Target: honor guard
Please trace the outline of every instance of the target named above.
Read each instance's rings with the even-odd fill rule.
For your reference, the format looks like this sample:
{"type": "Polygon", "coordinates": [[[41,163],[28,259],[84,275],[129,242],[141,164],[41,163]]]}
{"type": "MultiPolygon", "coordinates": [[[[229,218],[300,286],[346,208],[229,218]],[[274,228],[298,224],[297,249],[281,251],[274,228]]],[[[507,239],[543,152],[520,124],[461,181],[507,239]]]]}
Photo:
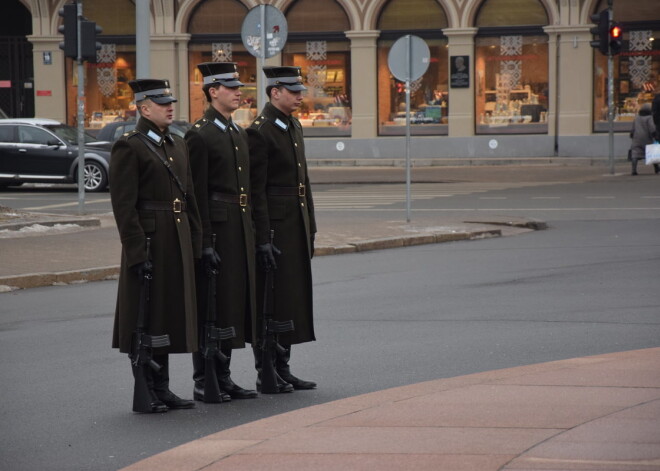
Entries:
{"type": "Polygon", "coordinates": [[[130,355],[136,382],[133,410],[140,412],[164,412],[168,409],[194,408],[194,401],[179,398],[169,390],[168,353],[191,353],[198,348],[194,259],[201,256],[201,225],[194,192],[187,147],[183,139],[169,133],[168,126],[172,123],[175,101],[167,80],[142,79],[129,82],[140,115],[135,130],[125,134],[112,147],[110,170],[112,206],[122,245],[121,263],[112,346],[130,355]],[[151,400],[145,403],[137,385],[141,383],[151,400]]]}
{"type": "MultiPolygon", "coordinates": [[[[313,203],[306,163],[302,125],[292,114],[302,103],[302,92],[307,88],[303,85],[300,67],[263,67],[266,78],[266,92],[270,100],[248,129],[251,162],[252,202],[256,233],[257,261],[263,267],[274,268],[273,320],[281,322],[293,320],[294,330],[278,334],[278,346],[275,360],[280,392],[296,389],[314,389],[317,383],[300,379],[291,374],[289,363],[292,345],[315,340],[313,320],[311,259],[314,252],[314,240],[316,229],[313,203]],[[272,230],[275,236],[271,244],[270,237],[272,230]]],[[[257,306],[263,306],[265,270],[257,270],[257,306]]],[[[262,355],[259,349],[261,342],[253,345],[258,376],[257,387],[259,390],[262,370],[262,355]]]]}
{"type": "MultiPolygon", "coordinates": [[[[196,197],[199,207],[203,230],[203,248],[202,265],[197,273],[198,294],[200,298],[198,323],[203,326],[208,319],[209,306],[206,301],[215,303],[215,325],[223,330],[234,326],[236,337],[221,341],[221,355],[217,355],[213,362],[206,361],[201,351],[193,354],[194,399],[219,402],[231,399],[257,398],[257,391],[245,389],[235,384],[230,375],[230,365],[233,349],[245,348],[245,342],[253,342],[256,318],[255,295],[255,262],[250,193],[249,149],[245,130],[233,122],[231,114],[241,105],[241,88],[244,84],[240,81],[236,62],[205,62],[197,66],[203,76],[203,92],[209,105],[204,114],[185,136],[190,152],[196,197]],[[205,378],[210,376],[205,370],[205,365],[214,366],[221,397],[204,397],[205,378]],[[207,278],[210,266],[218,271],[215,281],[215,300],[208,296],[209,285],[207,278]]],[[[200,340],[203,345],[204,332],[200,329],[200,340]]]]}

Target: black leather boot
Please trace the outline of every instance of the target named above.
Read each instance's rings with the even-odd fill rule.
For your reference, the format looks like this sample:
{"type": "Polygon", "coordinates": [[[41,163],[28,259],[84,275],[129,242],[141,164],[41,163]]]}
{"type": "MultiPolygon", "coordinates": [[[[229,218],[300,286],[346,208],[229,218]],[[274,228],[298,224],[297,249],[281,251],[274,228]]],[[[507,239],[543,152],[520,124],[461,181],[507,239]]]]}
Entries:
{"type": "MultiPolygon", "coordinates": [[[[258,347],[252,346],[255,361],[255,368],[257,371],[258,375],[256,383],[256,387],[257,391],[261,392],[262,363],[262,350],[258,347]]],[[[293,392],[294,390],[293,386],[285,381],[276,373],[276,377],[278,388],[278,393],[284,393],[293,392]]]]}
{"type": "Polygon", "coordinates": [[[291,345],[281,345],[282,349],[276,349],[276,364],[277,374],[285,381],[293,386],[297,390],[304,390],[315,389],[317,385],[315,382],[303,380],[296,377],[290,372],[289,362],[291,353],[291,345]]]}
{"type": "Polygon", "coordinates": [[[153,371],[150,367],[146,366],[144,368],[136,369],[131,362],[131,366],[134,378],[136,374],[143,374],[145,377],[149,391],[151,411],[140,410],[132,409],[136,412],[149,413],[161,413],[166,412],[170,409],[156,396],[154,389],[154,384],[153,371]]]}
{"type": "MultiPolygon", "coordinates": [[[[193,375],[194,385],[193,396],[194,400],[204,402],[205,367],[205,359],[200,351],[192,353],[193,367],[193,375]]],[[[231,396],[221,391],[220,397],[208,402],[215,403],[226,402],[231,401],[231,396]]],[[[222,390],[221,385],[220,388],[222,390]]]]}
{"type": "Polygon", "coordinates": [[[235,384],[231,378],[231,373],[230,369],[232,350],[231,348],[224,349],[220,350],[227,360],[216,359],[216,368],[219,386],[222,391],[227,394],[233,399],[246,399],[258,397],[257,391],[245,389],[235,384]]]}
{"type": "Polygon", "coordinates": [[[162,355],[153,355],[153,358],[161,367],[160,371],[152,373],[154,378],[154,391],[159,400],[163,402],[169,409],[187,409],[196,407],[194,401],[180,398],[171,391],[169,389],[169,359],[167,354],[162,355]]]}

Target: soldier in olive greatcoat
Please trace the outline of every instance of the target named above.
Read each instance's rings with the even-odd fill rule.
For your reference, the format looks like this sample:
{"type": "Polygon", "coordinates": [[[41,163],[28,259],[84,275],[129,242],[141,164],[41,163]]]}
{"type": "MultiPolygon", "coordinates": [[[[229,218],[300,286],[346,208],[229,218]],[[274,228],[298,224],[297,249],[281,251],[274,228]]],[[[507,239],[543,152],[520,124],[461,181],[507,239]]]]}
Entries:
{"type": "MultiPolygon", "coordinates": [[[[295,389],[313,389],[317,385],[313,382],[300,379],[291,374],[289,364],[291,345],[315,340],[313,320],[311,259],[313,255],[316,224],[305,155],[302,126],[292,113],[298,109],[302,101],[302,91],[307,89],[302,83],[299,67],[264,67],[269,102],[247,130],[249,138],[251,167],[252,201],[256,234],[257,256],[259,263],[276,267],[274,286],[274,321],[294,320],[294,331],[277,334],[282,349],[277,349],[276,370],[280,378],[279,391],[283,392],[295,389]],[[274,242],[270,244],[269,235],[274,229],[274,242]]],[[[257,270],[257,306],[263,306],[264,270],[257,270]]],[[[258,373],[261,372],[261,353],[255,349],[255,360],[258,373]]]]}
{"type": "Polygon", "coordinates": [[[173,103],[177,101],[172,97],[167,80],[142,79],[128,82],[135,94],[135,102],[141,115],[134,131],[125,134],[113,145],[110,168],[112,206],[122,244],[121,265],[112,346],[124,353],[130,353],[133,333],[136,329],[142,276],[146,271],[152,273],[148,330],[151,335],[169,335],[170,346],[153,349],[153,359],[163,367],[157,373],[148,368],[152,412],[164,412],[171,408],[194,408],[194,402],[180,398],[169,390],[168,353],[191,353],[198,348],[194,259],[201,257],[201,226],[193,188],[193,181],[189,164],[187,147],[183,139],[167,132],[173,118],[173,103]],[[146,238],[150,238],[150,260],[147,256],[146,238]]]}
{"type": "MultiPolygon", "coordinates": [[[[197,65],[203,76],[203,91],[209,105],[202,118],[195,123],[185,137],[189,148],[196,196],[203,228],[203,253],[213,250],[218,254],[216,284],[216,326],[222,328],[235,327],[236,338],[221,341],[221,351],[227,359],[214,358],[219,388],[224,393],[221,398],[213,398],[213,402],[231,399],[257,398],[257,391],[242,388],[234,383],[230,375],[231,350],[242,348],[253,339],[256,319],[255,296],[255,260],[251,205],[249,201],[249,152],[246,131],[232,121],[231,115],[240,105],[242,84],[239,79],[236,64],[232,62],[208,62],[197,65]],[[217,238],[213,247],[213,234],[217,238]]],[[[201,352],[195,352],[193,358],[194,399],[204,401],[205,360],[201,352]]],[[[198,295],[198,306],[198,325],[203,326],[207,317],[208,279],[203,267],[197,273],[198,295]]],[[[200,345],[203,338],[200,331],[200,345]]]]}

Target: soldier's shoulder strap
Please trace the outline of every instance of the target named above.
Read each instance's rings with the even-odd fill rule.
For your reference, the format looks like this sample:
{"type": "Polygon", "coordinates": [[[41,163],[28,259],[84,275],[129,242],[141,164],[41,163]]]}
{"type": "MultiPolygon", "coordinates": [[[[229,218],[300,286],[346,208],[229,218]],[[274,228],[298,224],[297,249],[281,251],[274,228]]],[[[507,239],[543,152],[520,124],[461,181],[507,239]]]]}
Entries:
{"type": "Polygon", "coordinates": [[[122,138],[127,139],[127,140],[132,138],[138,135],[139,133],[140,132],[136,129],[133,129],[133,130],[126,132],[123,135],[122,133],[122,138]]]}
{"type": "Polygon", "coordinates": [[[199,130],[209,124],[211,122],[206,118],[201,118],[193,124],[192,129],[193,130],[199,130]]]}
{"type": "Polygon", "coordinates": [[[263,114],[259,115],[258,115],[252,123],[250,127],[250,129],[257,130],[261,129],[261,128],[268,120],[268,118],[263,114]]]}
{"type": "Polygon", "coordinates": [[[291,115],[290,120],[297,128],[302,129],[302,125],[298,119],[296,117],[292,116],[291,115]]]}

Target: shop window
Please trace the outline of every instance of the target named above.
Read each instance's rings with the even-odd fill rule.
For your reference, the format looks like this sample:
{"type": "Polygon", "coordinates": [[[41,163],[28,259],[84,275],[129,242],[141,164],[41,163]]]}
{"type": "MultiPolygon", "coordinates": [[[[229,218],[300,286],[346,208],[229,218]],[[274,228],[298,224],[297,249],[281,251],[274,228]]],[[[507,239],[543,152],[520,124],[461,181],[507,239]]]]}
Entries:
{"type": "Polygon", "coordinates": [[[446,15],[436,0],[391,0],[379,15],[378,28],[381,32],[381,38],[378,42],[378,109],[379,135],[403,135],[406,131],[405,84],[394,77],[389,70],[388,61],[389,51],[396,40],[407,34],[412,34],[423,38],[429,47],[431,57],[429,67],[423,76],[411,83],[411,135],[446,135],[448,131],[448,42],[440,30],[448,26],[446,15]]]}
{"type": "Polygon", "coordinates": [[[498,134],[511,133],[516,134],[539,133],[547,133],[548,87],[548,44],[546,35],[535,35],[504,34],[493,37],[476,37],[475,42],[475,52],[476,134],[498,134]]]}
{"type": "MultiPolygon", "coordinates": [[[[85,125],[89,129],[99,129],[109,122],[136,119],[136,109],[133,99],[133,93],[127,82],[135,78],[136,68],[135,47],[131,45],[103,44],[101,50],[97,52],[97,64],[85,63],[85,98],[87,115],[85,125]]],[[[78,72],[77,62],[67,58],[66,67],[68,124],[77,125],[77,100],[78,72]]]]}
{"type": "Polygon", "coordinates": [[[190,120],[194,122],[202,117],[208,105],[202,89],[203,85],[203,78],[197,66],[200,62],[237,62],[240,80],[246,85],[240,89],[242,93],[240,107],[232,115],[233,120],[241,126],[246,127],[250,126],[257,113],[256,60],[249,52],[245,51],[239,38],[239,41],[215,43],[189,44],[189,74],[190,120]]]}
{"type": "Polygon", "coordinates": [[[236,62],[239,70],[240,79],[245,85],[242,89],[241,106],[232,115],[233,121],[244,127],[250,126],[257,113],[256,58],[245,50],[240,36],[241,26],[249,10],[237,0],[206,0],[196,8],[189,22],[189,31],[192,35],[188,50],[188,66],[190,107],[189,114],[192,123],[201,118],[208,104],[202,90],[203,78],[196,65],[203,62],[236,62]]]}
{"type": "Polygon", "coordinates": [[[337,136],[350,136],[352,119],[350,81],[351,76],[350,59],[350,43],[345,38],[344,31],[350,29],[349,21],[342,7],[335,0],[298,0],[288,11],[286,15],[289,29],[289,36],[282,54],[282,65],[300,66],[307,90],[304,94],[303,102],[297,116],[303,126],[305,136],[310,137],[337,136]]]}
{"type": "MultiPolygon", "coordinates": [[[[628,8],[619,1],[614,4],[613,16],[618,22],[622,22],[624,32],[621,53],[613,57],[613,79],[614,113],[613,130],[619,132],[629,132],[633,121],[641,105],[651,102],[655,94],[660,93],[660,20],[660,3],[655,0],[638,0],[635,4],[635,8],[628,8]],[[656,21],[647,21],[652,18],[656,21]]],[[[608,70],[607,57],[594,49],[594,132],[609,132],[608,109],[608,70]]],[[[607,1],[600,2],[595,12],[598,12],[607,7],[607,1]]]]}
{"type": "MultiPolygon", "coordinates": [[[[83,14],[92,21],[96,22],[103,30],[101,35],[97,38],[102,44],[102,49],[97,52],[97,63],[85,63],[85,95],[86,109],[85,126],[92,129],[99,129],[109,122],[119,120],[134,119],[136,115],[135,105],[132,101],[133,94],[127,82],[135,78],[135,46],[127,43],[134,43],[135,27],[135,3],[130,0],[117,0],[109,10],[105,0],[85,0],[83,6],[83,14]],[[113,38],[111,43],[107,35],[113,38]]],[[[68,57],[66,61],[67,107],[67,124],[77,125],[77,86],[78,82],[77,63],[68,57]]]]}

